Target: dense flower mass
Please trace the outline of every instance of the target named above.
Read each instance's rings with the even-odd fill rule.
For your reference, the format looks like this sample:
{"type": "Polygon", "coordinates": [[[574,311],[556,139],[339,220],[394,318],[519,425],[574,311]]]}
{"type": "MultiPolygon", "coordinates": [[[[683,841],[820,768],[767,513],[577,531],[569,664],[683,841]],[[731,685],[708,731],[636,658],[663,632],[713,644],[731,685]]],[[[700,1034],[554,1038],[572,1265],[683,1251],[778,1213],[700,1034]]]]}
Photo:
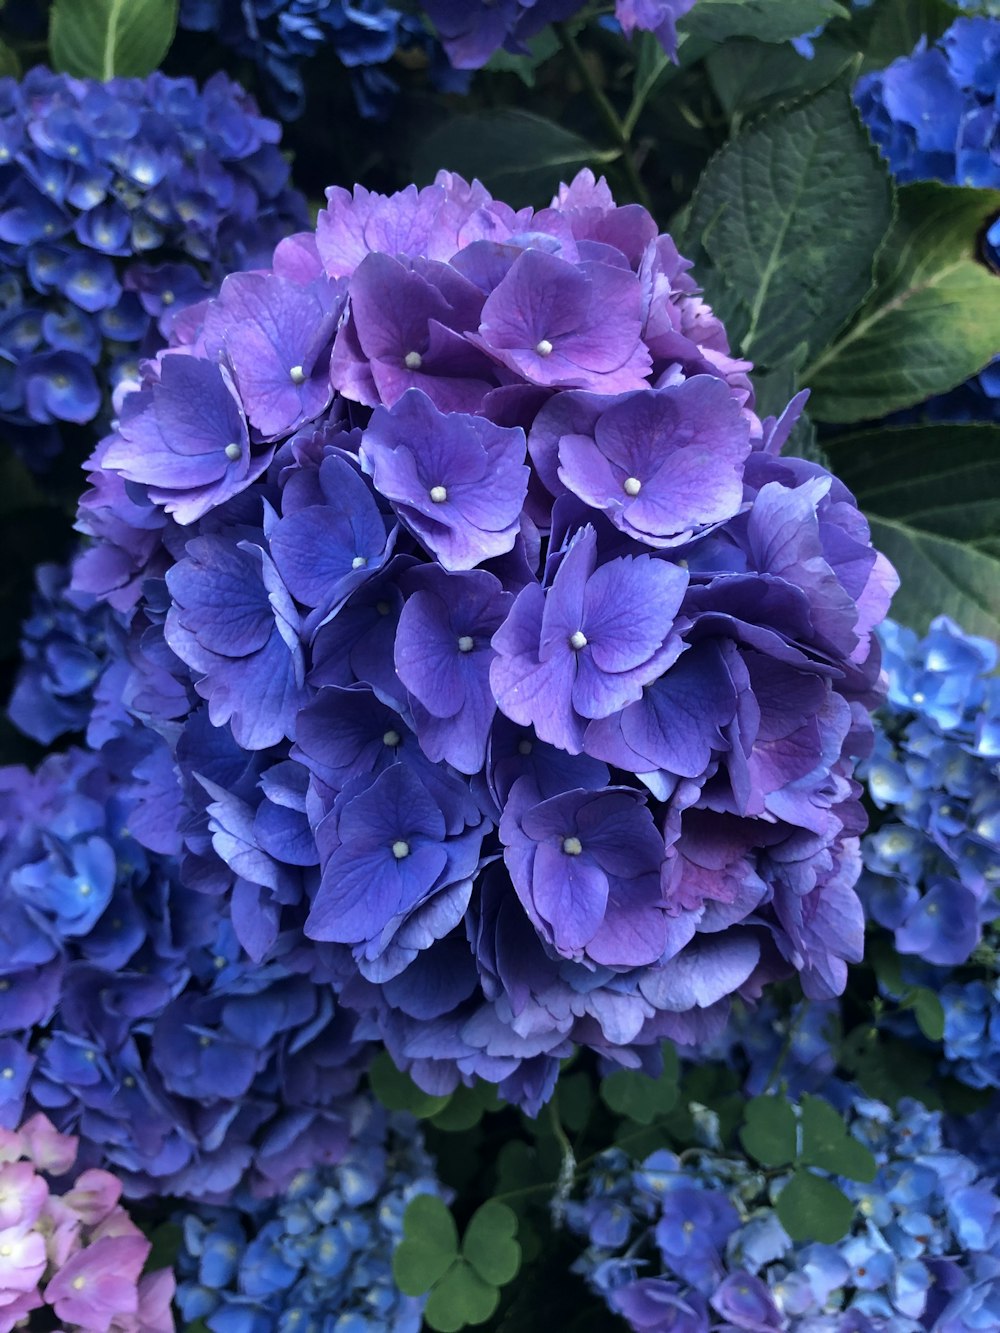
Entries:
{"type": "Polygon", "coordinates": [[[451,70],[439,46],[419,16],[378,0],[181,0],[179,20],[182,27],[199,32],[212,32],[241,55],[252,59],[258,66],[271,101],[285,121],[301,116],[306,101],[303,62],[322,51],[332,49],[348,72],[361,116],[383,115],[397,87],[386,67],[399,50],[424,56],[436,84],[445,91],[462,91],[464,79],[451,70]]]}
{"type": "Polygon", "coordinates": [[[994,674],[998,649],[991,641],[965,634],[947,617],[938,617],[922,640],[913,631],[887,621],[881,630],[889,687],[873,754],[862,770],[873,802],[886,815],[863,842],[865,871],[860,885],[870,918],[893,933],[896,950],[933,964],[951,966],[964,963],[979,943],[983,927],[1000,915],[1000,682],[994,674]]]}
{"type": "MultiPolygon", "coordinates": [[[[293,949],[277,949],[267,964],[253,963],[237,941],[228,912],[178,881],[171,853],[179,843],[178,810],[159,806],[171,758],[152,733],[119,736],[98,753],[75,751],[47,758],[34,775],[19,767],[0,771],[0,1125],[18,1125],[25,1108],[42,1108],[62,1130],[79,1135],[82,1160],[112,1166],[128,1193],[223,1198],[246,1176],[262,1194],[281,1188],[303,1164],[339,1159],[347,1144],[346,1100],[358,1079],[363,1051],[353,1037],[353,1021],[335,1008],[329,990],[300,975],[293,949]]],[[[209,772],[239,792],[244,758],[218,735],[209,772]]]]}
{"type": "Polygon", "coordinates": [[[982,1176],[974,1161],[942,1145],[941,1114],[904,1099],[894,1111],[839,1083],[827,1090],[846,1112],[851,1135],[874,1154],[878,1172],[870,1183],[837,1182],[857,1206],[853,1227],[838,1243],[792,1243],[772,1206],[786,1180],[771,1181],[754,1163],[715,1144],[684,1164],[671,1152],[660,1150],[635,1167],[620,1149],[606,1152],[591,1171],[584,1200],[568,1205],[568,1223],[589,1245],[577,1266],[593,1287],[636,1333],[707,1333],[711,1330],[795,1331],[802,1333],[968,1333],[1000,1324],[1000,1203],[994,1179],[982,1176]]]}
{"type": "Polygon", "coordinates": [[[181,879],[227,905],[237,939],[263,965],[294,940],[296,961],[362,1015],[359,1035],[378,1038],[428,1092],[481,1076],[530,1109],[541,1104],[574,1041],[630,1064],[655,1060],[661,1037],[699,1042],[723,1023],[730,994],[756,995],[769,980],[798,971],[810,996],[838,994],[862,946],[858,835],[864,824],[852,764],[869,747],[880,660],[873,634],[896,582],[846,489],[816,464],[778,455],[799,406],[761,422],[746,373],[671,242],[641,207],[616,208],[605,185],[584,172],[543,211],[515,211],[452,175],[391,197],[331,188],[316,231],[281,243],[271,272],[236,275],[175,334],[96,451],[78,524],[94,541],[76,564],[76,583],[131,617],[122,700],[163,761],[141,792],[142,839],[182,850],[181,879]]]}
{"type": "MultiPolygon", "coordinates": [[[[479,69],[501,48],[516,54],[526,52],[525,40],[536,35],[549,24],[571,18],[583,8],[580,0],[498,0],[424,0],[424,8],[440,35],[449,59],[459,69],[479,69]]],[[[638,30],[652,32],[670,55],[676,52],[676,20],[692,8],[696,0],[616,0],[615,17],[627,36],[638,30]]]]}
{"type": "Polygon", "coordinates": [[[178,1307],[187,1323],[203,1320],[210,1329],[244,1333],[283,1333],[291,1329],[329,1328],[351,1333],[384,1330],[394,1333],[420,1333],[425,1298],[406,1296],[394,1285],[391,1255],[402,1237],[403,1215],[410,1200],[423,1193],[446,1197],[414,1121],[403,1114],[388,1116],[368,1098],[359,1098],[351,1106],[351,1148],[339,1165],[297,1172],[281,1198],[266,1204],[242,1194],[233,1206],[201,1209],[183,1218],[183,1242],[179,1256],[178,1307]]]}
{"type": "Polygon", "coordinates": [[[171,1303],[175,1288],[174,1274],[168,1269],[142,1273],[153,1247],[119,1203],[123,1184],[113,1175],[99,1169],[85,1170],[68,1179],[77,1157],[77,1138],[60,1134],[43,1114],[35,1114],[15,1131],[0,1129],[0,1329],[5,1333],[23,1326],[63,1327],[89,1333],[174,1333],[171,1303]]]}
{"type": "MultiPolygon", "coordinates": [[[[886,68],[863,76],[854,91],[858,107],[873,137],[901,182],[934,178],[946,183],[995,189],[1000,186],[1000,104],[996,98],[1000,84],[1000,16],[977,15],[956,20],[935,45],[928,47],[924,38],[911,56],[899,58],[886,68]]],[[[978,375],[948,395],[932,400],[920,410],[926,415],[943,419],[1000,419],[1000,361],[996,361],[978,375]]],[[[1000,219],[986,231],[985,246],[989,262],[1000,269],[1000,219]]]]}
{"type": "Polygon", "coordinates": [[[279,149],[280,126],[263,117],[240,87],[219,73],[199,91],[193,80],[151,75],[147,80],[80,81],[36,66],[20,81],[0,79],[0,412],[5,436],[36,466],[59,449],[61,423],[91,423],[107,405],[106,390],[136,376],[139,359],[163,346],[179,310],[205,297],[230,270],[265,263],[279,238],[305,221],[305,202],[288,184],[288,165],[279,149]]]}
{"type": "Polygon", "coordinates": [[[45,563],[35,569],[36,590],[29,615],[22,625],[21,663],[7,713],[19,729],[45,746],[66,733],[86,731],[89,741],[98,747],[115,734],[121,709],[115,690],[126,669],[121,657],[125,627],[117,612],[89,595],[76,593],[68,586],[69,576],[65,567],[45,563]]]}

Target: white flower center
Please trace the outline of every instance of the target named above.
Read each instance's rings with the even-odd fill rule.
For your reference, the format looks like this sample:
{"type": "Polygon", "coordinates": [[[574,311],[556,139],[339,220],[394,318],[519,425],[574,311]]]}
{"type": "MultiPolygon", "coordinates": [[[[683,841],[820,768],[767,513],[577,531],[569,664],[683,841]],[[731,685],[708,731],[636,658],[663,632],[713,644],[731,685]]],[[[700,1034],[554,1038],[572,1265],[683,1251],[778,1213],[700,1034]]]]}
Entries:
{"type": "Polygon", "coordinates": [[[404,840],[397,840],[392,845],[392,854],[398,860],[406,858],[410,853],[410,848],[408,843],[404,840]]]}
{"type": "Polygon", "coordinates": [[[306,376],[302,365],[296,365],[290,368],[289,375],[293,383],[297,386],[302,384],[306,381],[306,376]]]}
{"type": "Polygon", "coordinates": [[[400,744],[401,737],[397,731],[390,729],[383,734],[383,743],[390,748],[394,748],[400,744]]]}
{"type": "Polygon", "coordinates": [[[588,641],[582,630],[577,630],[570,636],[569,643],[574,650],[579,651],[587,646],[588,641]]]}
{"type": "Polygon", "coordinates": [[[553,345],[551,341],[543,338],[536,344],[535,351],[537,355],[544,358],[550,356],[554,349],[553,345]]]}
{"type": "Polygon", "coordinates": [[[448,497],[447,489],[442,485],[434,485],[429,492],[429,496],[433,503],[438,504],[444,503],[448,497]]]}
{"type": "Polygon", "coordinates": [[[420,353],[416,351],[410,351],[405,355],[404,362],[406,368],[412,371],[416,371],[420,369],[422,365],[422,357],[420,353]]]}
{"type": "Polygon", "coordinates": [[[2,1077],[6,1080],[11,1080],[14,1078],[15,1072],[12,1067],[8,1066],[2,1070],[2,1077]]]}
{"type": "Polygon", "coordinates": [[[466,635],[462,635],[458,640],[458,647],[460,652],[465,653],[471,652],[475,646],[473,637],[466,635]]]}
{"type": "Polygon", "coordinates": [[[582,854],[582,845],[580,839],[574,835],[563,838],[562,849],[566,855],[576,856],[582,854]]]}
{"type": "Polygon", "coordinates": [[[367,559],[365,557],[358,555],[352,561],[352,569],[357,570],[366,567],[367,563],[367,559]]]}
{"type": "Polygon", "coordinates": [[[239,444],[235,442],[231,442],[226,446],[224,451],[227,458],[232,461],[238,460],[241,455],[241,449],[239,444]]]}
{"type": "Polygon", "coordinates": [[[630,476],[624,480],[623,486],[624,492],[632,498],[639,494],[642,484],[640,480],[634,476],[630,476]]]}

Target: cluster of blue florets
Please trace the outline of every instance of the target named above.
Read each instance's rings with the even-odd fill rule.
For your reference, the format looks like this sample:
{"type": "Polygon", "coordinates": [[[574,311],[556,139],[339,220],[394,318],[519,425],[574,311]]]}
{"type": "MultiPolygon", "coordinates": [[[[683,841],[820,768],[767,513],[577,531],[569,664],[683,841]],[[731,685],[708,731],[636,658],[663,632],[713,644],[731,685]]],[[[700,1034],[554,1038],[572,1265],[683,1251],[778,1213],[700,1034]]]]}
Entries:
{"type": "MultiPolygon", "coordinates": [[[[949,184],[989,188],[1000,187],[1000,105],[996,96],[1000,87],[1000,14],[979,15],[958,19],[934,46],[922,41],[911,55],[895,60],[888,68],[863,76],[854,92],[860,113],[900,183],[934,178],[949,184]]],[[[995,362],[957,389],[922,406],[921,412],[932,419],[1000,419],[1000,360],[995,362]]],[[[996,220],[984,236],[984,257],[995,267],[1000,267],[1000,222],[996,220]]]]}
{"type": "Polygon", "coordinates": [[[229,271],[266,263],[278,240],[306,219],[304,199],[289,186],[289,166],[279,149],[280,125],[261,116],[250,96],[221,73],[199,90],[192,79],[115,79],[103,85],[35,68],[21,81],[0,79],[0,324],[0,418],[5,438],[37,466],[60,450],[62,423],[89,424],[108,406],[108,392],[137,376],[139,359],[162,347],[180,309],[207,296],[229,271]]]}
{"type": "Polygon", "coordinates": [[[121,710],[118,689],[125,638],[125,621],[113,609],[90,596],[70,589],[67,568],[54,564],[42,564],[35,569],[35,589],[30,612],[22,625],[21,664],[8,707],[8,716],[22,732],[46,746],[65,734],[85,731],[91,744],[99,747],[115,733],[121,710]],[[106,672],[116,661],[120,666],[102,686],[106,672]]]}
{"type": "Polygon", "coordinates": [[[706,1330],[796,1330],[803,1333],[912,1333],[930,1329],[955,1333],[998,1326],[1000,1319],[1000,1205],[993,1180],[982,1177],[974,1161],[943,1146],[941,1116],[912,1101],[902,1101],[895,1112],[839,1083],[828,1090],[832,1100],[844,1103],[851,1134],[874,1154],[878,1172],[871,1183],[838,1182],[857,1208],[850,1232],[836,1244],[791,1242],[772,1206],[785,1181],[715,1144],[682,1163],[672,1152],[658,1151],[636,1167],[619,1148],[602,1155],[589,1176],[583,1201],[568,1206],[569,1226],[590,1243],[577,1266],[598,1294],[637,1331],[702,1333],[706,1330]]]}
{"type": "Polygon", "coordinates": [[[183,1241],[178,1260],[178,1307],[186,1322],[201,1320],[218,1333],[303,1333],[307,1330],[334,1330],[338,1333],[419,1333],[425,1299],[405,1295],[396,1287],[392,1274],[392,1254],[403,1234],[403,1216],[410,1201],[421,1193],[445,1197],[415,1121],[404,1114],[389,1116],[369,1098],[357,1098],[351,1108],[351,1149],[338,1165],[297,1172],[281,1198],[267,1203],[242,1194],[233,1206],[202,1209],[183,1218],[183,1241]]]}
{"type": "Polygon", "coordinates": [[[451,68],[437,40],[419,16],[378,0],[182,0],[179,18],[182,27],[195,31],[210,31],[235,50],[256,63],[269,99],[285,121],[300,117],[305,107],[304,62],[322,50],[333,50],[348,72],[360,115],[378,118],[386,113],[398,86],[386,67],[400,51],[412,62],[426,63],[436,84],[445,91],[464,91],[468,79],[451,68]]]}
{"type": "Polygon", "coordinates": [[[348,1143],[347,1102],[361,1071],[365,1048],[355,1041],[353,1019],[335,1007],[330,991],[298,974],[292,952],[261,966],[248,957],[216,902],[179,883],[174,856],[149,852],[150,833],[133,793],[149,782],[161,759],[123,734],[98,753],[74,750],[47,758],[34,775],[21,767],[0,770],[0,1126],[16,1127],[25,1111],[44,1110],[61,1131],[80,1135],[82,1160],[112,1166],[130,1194],[223,1198],[245,1177],[262,1192],[280,1190],[303,1165],[339,1159],[348,1143]]]}
{"type": "Polygon", "coordinates": [[[947,617],[938,617],[922,640],[911,630],[889,622],[880,630],[890,688],[872,756],[861,770],[874,805],[885,814],[863,841],[864,872],[860,886],[870,918],[893,933],[896,950],[942,967],[964,964],[979,944],[984,926],[1000,915],[1000,782],[1000,679],[993,675],[998,649],[990,640],[965,634],[947,617]]]}

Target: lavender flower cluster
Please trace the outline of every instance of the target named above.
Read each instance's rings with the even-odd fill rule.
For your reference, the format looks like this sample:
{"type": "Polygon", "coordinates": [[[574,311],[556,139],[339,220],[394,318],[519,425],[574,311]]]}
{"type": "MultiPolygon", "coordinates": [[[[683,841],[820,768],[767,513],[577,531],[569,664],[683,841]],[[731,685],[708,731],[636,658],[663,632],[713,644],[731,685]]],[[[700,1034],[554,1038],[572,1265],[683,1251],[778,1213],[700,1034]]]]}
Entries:
{"type": "Polygon", "coordinates": [[[576,1268],[636,1333],[692,1333],[795,1330],[799,1333],[967,1333],[1000,1325],[1000,1201],[995,1180],[982,1176],[975,1162],[942,1144],[942,1116],[913,1101],[902,1100],[895,1112],[839,1083],[826,1090],[846,1111],[851,1135],[874,1153],[878,1173],[870,1184],[838,1181],[857,1208],[850,1234],[836,1244],[792,1243],[772,1207],[785,1179],[770,1179],[747,1159],[710,1146],[683,1165],[672,1152],[658,1151],[635,1168],[619,1148],[603,1154],[588,1178],[584,1200],[568,1204],[567,1221],[589,1245],[576,1268]]]}
{"type": "Polygon", "coordinates": [[[200,92],[193,81],[154,74],[145,80],[80,81],[36,66],[20,81],[0,79],[0,414],[5,436],[37,467],[60,450],[60,423],[89,424],[107,403],[106,389],[136,376],[139,359],[163,346],[177,311],[213,290],[229,270],[266,263],[279,238],[306,221],[305,201],[288,184],[289,167],[279,149],[280,125],[259,115],[253,100],[223,75],[214,76],[200,92]]]}
{"type": "MultiPolygon", "coordinates": [[[[937,178],[945,183],[995,189],[1000,186],[1000,107],[996,98],[1000,80],[1000,17],[976,16],[957,19],[935,45],[929,47],[923,38],[912,55],[897,59],[886,69],[862,76],[854,92],[858,107],[874,139],[900,182],[937,178]]],[[[921,410],[930,418],[1000,420],[1000,358],[967,383],[925,405],[921,410]]],[[[985,240],[987,254],[994,267],[1000,268],[1000,219],[989,227],[985,240]]]]}
{"type": "Polygon", "coordinates": [[[280,1198],[266,1204],[243,1193],[232,1207],[203,1207],[183,1218],[183,1242],[178,1258],[178,1307],[186,1322],[204,1321],[210,1329],[234,1333],[281,1333],[297,1329],[328,1328],[340,1333],[418,1333],[423,1326],[421,1314],[426,1298],[407,1297],[396,1287],[392,1272],[392,1255],[402,1236],[403,1215],[411,1200],[422,1193],[446,1197],[414,1120],[400,1113],[389,1117],[369,1098],[357,1098],[350,1108],[350,1149],[339,1165],[297,1172],[280,1198]]]}
{"type": "Polygon", "coordinates": [[[332,189],[316,230],[280,244],[272,271],[230,276],[217,299],[174,322],[172,346],[147,367],[143,389],[125,399],[118,429],[98,446],[78,523],[94,542],[76,564],[75,583],[131,617],[123,699],[164,756],[139,797],[141,839],[180,854],[181,879],[226,904],[237,939],[263,965],[290,939],[315,980],[330,984],[425,1090],[443,1093],[481,1076],[510,1100],[537,1110],[574,1041],[633,1065],[655,1062],[662,1037],[699,1042],[724,1023],[728,997],[797,971],[811,996],[836,994],[862,948],[863,920],[855,890],[863,816],[852,762],[869,748],[880,657],[873,636],[896,582],[847,490],[817,465],[778,454],[798,408],[760,422],[746,373],[671,242],[641,207],[616,208],[604,183],[584,172],[544,210],[515,212],[452,175],[391,197],[332,189]]]}
{"type": "MultiPolygon", "coordinates": [[[[347,1101],[361,1073],[365,1049],[354,1039],[352,1018],[335,1007],[330,993],[302,976],[293,949],[276,949],[266,966],[248,959],[219,905],[179,883],[171,856],[152,854],[139,842],[156,843],[131,792],[156,786],[170,761],[124,734],[97,753],[75,751],[48,757],[34,774],[22,768],[0,769],[0,1125],[15,1126],[27,1109],[43,1108],[61,1130],[80,1135],[82,1160],[112,1166],[132,1198],[148,1194],[224,1198],[245,1176],[263,1194],[282,1188],[301,1166],[339,1158],[347,1145],[347,1101]]],[[[223,746],[211,771],[224,780],[228,763],[223,746]]]]}
{"type": "Polygon", "coordinates": [[[907,628],[886,621],[881,631],[889,687],[873,754],[861,770],[873,802],[886,816],[863,841],[864,872],[860,887],[870,918],[893,933],[896,950],[940,966],[964,964],[980,942],[983,926],[1000,915],[1000,680],[993,674],[999,655],[992,641],[965,634],[949,618],[939,616],[923,639],[907,628]]]}
{"type": "Polygon", "coordinates": [[[174,1333],[171,1303],[175,1288],[173,1273],[165,1269],[142,1274],[153,1247],[120,1204],[122,1183],[106,1171],[89,1168],[67,1182],[77,1157],[77,1139],[60,1134],[44,1115],[36,1114],[16,1131],[0,1130],[0,1329],[3,1333],[35,1323],[40,1312],[67,1328],[89,1333],[174,1333]],[[62,1191],[53,1189],[53,1178],[61,1178],[62,1191]]]}

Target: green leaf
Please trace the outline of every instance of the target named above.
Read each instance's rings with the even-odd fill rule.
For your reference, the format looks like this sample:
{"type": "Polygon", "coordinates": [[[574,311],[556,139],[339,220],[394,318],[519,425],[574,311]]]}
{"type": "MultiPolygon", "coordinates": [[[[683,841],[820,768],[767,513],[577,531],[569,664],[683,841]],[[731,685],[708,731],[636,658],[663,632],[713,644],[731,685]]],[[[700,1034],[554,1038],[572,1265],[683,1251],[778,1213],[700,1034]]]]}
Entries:
{"type": "Polygon", "coordinates": [[[139,77],[147,75],[157,68],[169,49],[175,32],[177,16],[177,0],[54,0],[50,15],[49,43],[52,62],[56,70],[80,77],[106,81],[116,76],[139,77]]]}
{"type": "Polygon", "coordinates": [[[499,1293],[496,1287],[482,1280],[467,1262],[459,1260],[433,1289],[424,1310],[424,1321],[430,1328],[442,1333],[453,1333],[467,1325],[484,1323],[495,1311],[499,1302],[499,1293]]]}
{"type": "Polygon", "coordinates": [[[15,50],[0,40],[0,77],[20,78],[21,72],[21,66],[19,58],[15,50]]]}
{"type": "Polygon", "coordinates": [[[945,1014],[939,997],[930,989],[922,987],[915,987],[911,996],[911,1001],[917,1023],[924,1036],[930,1041],[939,1042],[944,1038],[945,1014]]]}
{"type": "Polygon", "coordinates": [[[789,101],[817,91],[828,86],[860,57],[854,48],[832,39],[816,39],[813,59],[805,61],[790,44],[777,45],[737,37],[713,48],[706,58],[705,65],[714,93],[728,116],[758,108],[775,99],[789,101]]]}
{"type": "Polygon", "coordinates": [[[811,386],[810,412],[816,420],[837,423],[872,420],[950,390],[973,375],[1000,352],[1000,278],[977,258],[980,232],[1000,211],[1000,191],[921,182],[903,187],[899,193],[899,214],[877,263],[876,286],[849,327],[803,372],[801,382],[811,386]]]}
{"type": "Polygon", "coordinates": [[[432,1195],[418,1195],[407,1207],[403,1221],[404,1237],[393,1254],[393,1274],[397,1285],[406,1295],[419,1296],[426,1292],[448,1272],[458,1256],[458,1233],[450,1212],[442,1200],[432,1195]]]}
{"type": "Polygon", "coordinates": [[[839,1112],[823,1098],[807,1095],[802,1099],[800,1120],[802,1135],[800,1159],[803,1164],[817,1167],[852,1180],[867,1182],[874,1179],[876,1172],[876,1162],[869,1150],[849,1133],[839,1112]]]}
{"type": "Polygon", "coordinates": [[[678,25],[681,32],[719,43],[730,37],[752,37],[764,42],[779,43],[801,35],[837,17],[848,17],[850,11],[835,0],[700,0],[678,25]]]}
{"type": "Polygon", "coordinates": [[[440,168],[455,171],[469,178],[478,178],[486,187],[514,207],[546,205],[562,181],[571,178],[582,166],[615,160],[619,152],[599,150],[572,131],[531,112],[508,108],[453,116],[430,133],[417,147],[412,166],[417,183],[429,182],[440,168]]]}
{"type": "Polygon", "coordinates": [[[602,1079],[600,1087],[601,1098],[611,1110],[639,1124],[650,1125],[673,1108],[677,1101],[678,1091],[675,1071],[666,1070],[660,1078],[654,1079],[641,1072],[629,1070],[618,1070],[602,1079]]]}
{"type": "Polygon", "coordinates": [[[887,555],[903,578],[892,607],[893,616],[923,633],[935,615],[948,614],[971,632],[1000,639],[1000,559],[993,543],[1000,528],[1000,425],[972,424],[932,424],[858,432],[836,438],[830,444],[835,470],[855,495],[870,521],[875,545],[887,555]]]}
{"type": "Polygon", "coordinates": [[[857,32],[865,58],[863,71],[882,68],[900,56],[909,55],[920,39],[925,36],[930,46],[950,25],[961,11],[942,0],[876,0],[870,7],[855,14],[852,26],[857,32]]]}
{"type": "Polygon", "coordinates": [[[463,1239],[462,1254],[483,1280],[497,1286],[505,1285],[515,1277],[520,1266],[521,1252],[516,1236],[518,1228],[518,1217],[509,1207],[495,1200],[489,1200],[479,1208],[470,1220],[463,1239]]]}
{"type": "Polygon", "coordinates": [[[426,1093],[415,1084],[406,1073],[397,1069],[386,1051],[379,1051],[369,1069],[369,1079],[372,1090],[380,1102],[389,1110],[405,1110],[421,1118],[437,1115],[448,1105],[449,1097],[434,1096],[426,1093]]]}
{"type": "Polygon", "coordinates": [[[854,1205],[832,1181],[805,1170],[797,1170],[778,1195],[775,1206],[778,1219],[793,1241],[802,1242],[815,1241],[832,1245],[848,1232],[854,1216],[854,1205]]]}
{"type": "Polygon", "coordinates": [[[488,1085],[480,1085],[474,1088],[468,1088],[460,1085],[449,1097],[444,1107],[429,1118],[435,1128],[450,1132],[463,1132],[478,1124],[488,1106],[496,1101],[495,1089],[488,1085]],[[489,1092],[484,1096],[480,1089],[482,1087],[488,1088],[489,1092]]]}
{"type": "Polygon", "coordinates": [[[892,188],[887,169],[873,148],[846,91],[831,88],[790,109],[780,109],[734,137],[708,165],[698,186],[685,227],[687,249],[709,300],[726,321],[733,342],[761,366],[773,366],[793,356],[799,365],[809,354],[825,346],[870,290],[873,262],[891,218],[892,188]]]}
{"type": "Polygon", "coordinates": [[[797,1149],[797,1121],[792,1107],[784,1097],[774,1096],[757,1096],[746,1104],[744,1124],[740,1131],[740,1139],[745,1149],[764,1167],[779,1167],[795,1160],[797,1149]]]}

